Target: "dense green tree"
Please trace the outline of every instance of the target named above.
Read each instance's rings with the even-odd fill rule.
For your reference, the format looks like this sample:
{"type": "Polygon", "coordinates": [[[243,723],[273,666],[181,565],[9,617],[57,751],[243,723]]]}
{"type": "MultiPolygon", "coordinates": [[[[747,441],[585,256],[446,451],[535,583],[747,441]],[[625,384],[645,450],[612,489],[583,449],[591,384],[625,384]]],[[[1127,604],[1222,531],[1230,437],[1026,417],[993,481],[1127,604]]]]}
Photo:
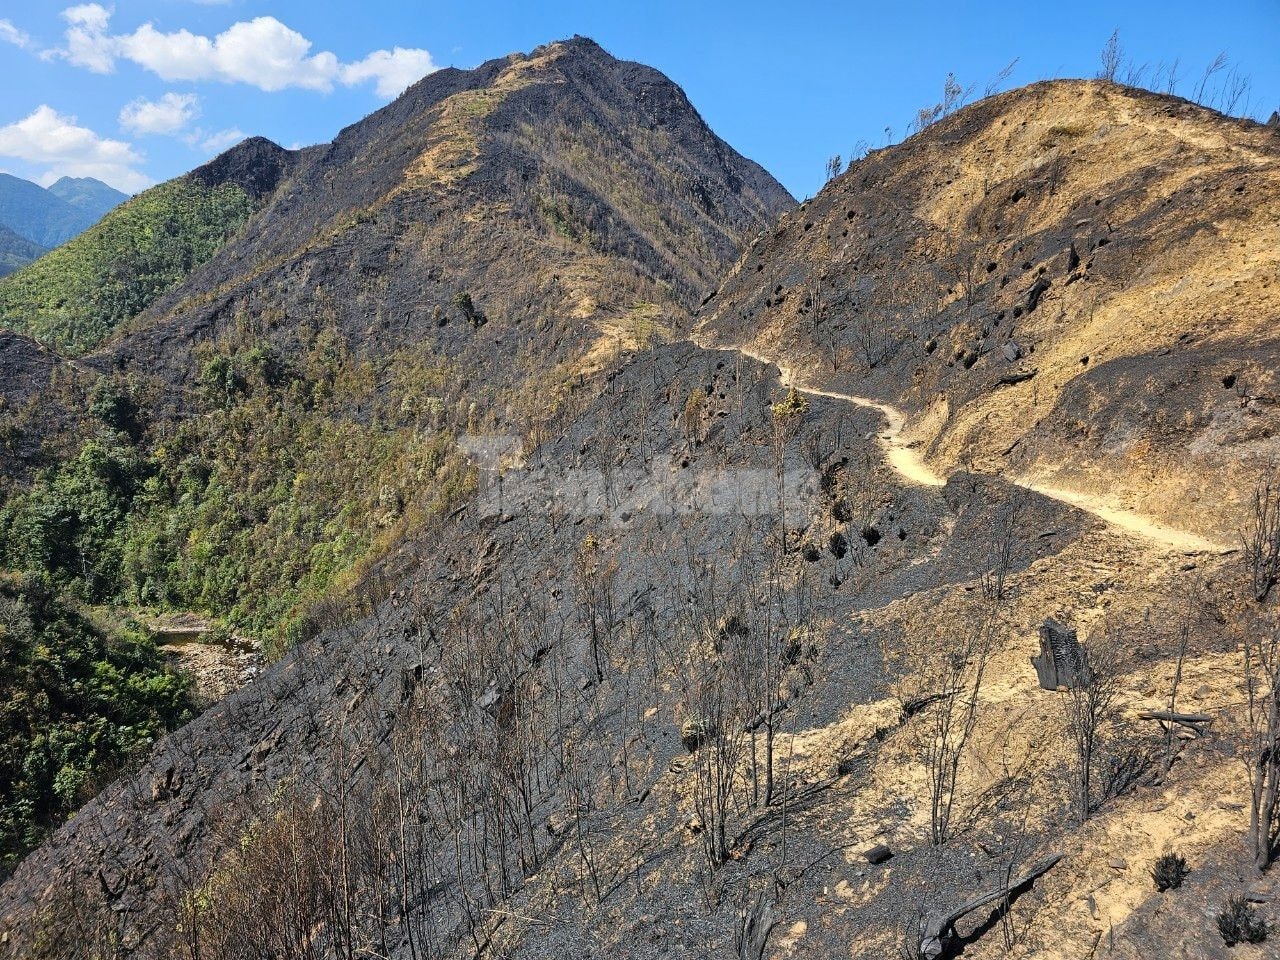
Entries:
{"type": "Polygon", "coordinates": [[[62,599],[49,581],[39,576],[0,574],[0,652],[6,669],[0,672],[0,876],[5,873],[29,850],[117,772],[125,768],[165,732],[189,717],[189,680],[167,669],[162,656],[148,639],[129,632],[108,635],[62,599]]]}

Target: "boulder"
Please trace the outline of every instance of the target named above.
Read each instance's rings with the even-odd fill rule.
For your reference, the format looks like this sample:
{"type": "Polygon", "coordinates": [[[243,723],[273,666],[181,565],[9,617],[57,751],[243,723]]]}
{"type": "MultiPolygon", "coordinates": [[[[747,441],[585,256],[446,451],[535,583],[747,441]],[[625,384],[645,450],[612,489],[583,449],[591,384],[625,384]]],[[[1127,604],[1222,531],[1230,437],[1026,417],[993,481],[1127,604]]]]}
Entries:
{"type": "Polygon", "coordinates": [[[893,851],[886,845],[882,844],[878,844],[865,851],[864,858],[870,863],[874,865],[882,864],[893,857],[893,851]]]}

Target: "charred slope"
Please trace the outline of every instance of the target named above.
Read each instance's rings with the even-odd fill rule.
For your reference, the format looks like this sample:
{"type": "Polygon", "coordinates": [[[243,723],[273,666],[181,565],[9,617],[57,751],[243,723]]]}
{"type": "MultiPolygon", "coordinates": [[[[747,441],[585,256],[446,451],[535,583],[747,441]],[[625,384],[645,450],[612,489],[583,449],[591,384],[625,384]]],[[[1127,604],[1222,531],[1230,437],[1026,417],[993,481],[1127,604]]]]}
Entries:
{"type": "Polygon", "coordinates": [[[1055,81],[996,96],[955,113],[908,140],[861,160],[743,256],[707,310],[701,326],[708,341],[752,345],[763,355],[812,362],[814,374],[913,411],[908,430],[928,444],[928,456],[946,470],[967,462],[1114,499],[1160,519],[1230,541],[1250,465],[1274,455],[1277,414],[1277,208],[1280,203],[1280,138],[1273,129],[1223,116],[1181,100],[1099,82],[1055,81]]]}
{"type": "MultiPolygon", "coordinates": [[[[788,552],[777,553],[777,517],[737,509],[690,509],[695,492],[774,478],[772,405],[782,394],[767,367],[680,344],[645,353],[623,366],[587,410],[508,477],[502,506],[480,497],[422,530],[368,583],[364,613],[348,623],[336,615],[325,632],[161,744],[143,771],[114,785],[27,860],[0,893],[7,955],[21,956],[35,944],[69,957],[86,934],[114,936],[138,957],[179,956],[175,928],[199,922],[204,954],[223,957],[217,933],[289,921],[268,914],[285,878],[254,858],[259,850],[335,879],[336,837],[359,863],[351,890],[363,918],[336,921],[328,895],[299,890],[302,927],[278,935],[310,939],[323,956],[343,950],[338,925],[348,923],[353,943],[385,943],[397,958],[425,948],[443,957],[487,937],[542,956],[570,955],[574,937],[602,936],[624,954],[613,912],[559,893],[582,880],[582,829],[609,888],[626,879],[617,903],[630,927],[652,911],[688,919],[708,948],[728,943],[731,906],[705,916],[693,907],[701,841],[684,831],[696,777],[680,741],[709,670],[729,670],[730,653],[704,647],[708,635],[738,643],[738,626],[787,648],[778,711],[792,731],[834,724],[852,706],[875,705],[886,677],[871,631],[848,631],[849,616],[918,593],[961,591],[972,575],[971,539],[991,520],[980,505],[1008,495],[996,487],[954,485],[942,499],[896,484],[892,471],[874,462],[871,419],[816,398],[786,440],[785,468],[804,472],[817,452],[821,476],[793,506],[788,552]],[[413,868],[388,886],[383,847],[396,832],[388,805],[402,788],[401,811],[413,819],[413,868]],[[508,899],[542,912],[548,897],[562,900],[551,941],[521,924],[492,924],[508,899]],[[543,469],[570,496],[543,507],[543,469]],[[630,870],[641,886],[668,890],[655,898],[631,894],[630,870]],[[521,502],[521,483],[540,495],[521,502]],[[334,828],[339,807],[352,819],[334,828]]],[[[1057,531],[1053,539],[1028,538],[1015,548],[1016,571],[1070,546],[1088,525],[1047,502],[1030,505],[1026,521],[1057,531]]],[[[775,828],[758,807],[731,823],[736,853],[753,871],[767,862],[775,828]]],[[[830,787],[824,760],[803,773],[806,790],[830,787]]],[[[801,842],[810,853],[827,830],[815,827],[801,842]]],[[[745,877],[736,865],[727,868],[735,890],[745,877]]],[[[681,943],[658,934],[654,949],[681,943]]]]}
{"type": "Polygon", "coordinates": [[[160,373],[176,385],[189,373],[190,345],[252,329],[254,337],[291,348],[299,326],[331,326],[355,354],[376,357],[411,342],[463,360],[469,375],[485,383],[519,357],[538,371],[566,362],[560,377],[573,377],[592,348],[634,342],[683,326],[685,316],[752,235],[794,202],[759,166],[743,158],[710,131],[677,86],[653,69],[616,60],[588,39],[576,38],[464,71],[449,69],[427,76],[390,105],[340,133],[332,144],[314,150],[248,230],[187,282],[153,304],[100,358],[104,364],[160,373]]]}
{"type": "MultiPolygon", "coordinates": [[[[1171,661],[1184,557],[1156,557],[1068,508],[977,475],[957,475],[943,488],[908,487],[876,454],[874,415],[821,396],[777,420],[782,391],[773,370],[731,354],[675,344],[626,361],[579,417],[507,475],[501,500],[479,498],[428,525],[369,579],[353,618],[336,609],[321,634],[160,745],[144,768],[98,796],[0,887],[0,956],[77,957],[88,943],[119,943],[135,957],[239,957],[252,950],[304,948],[324,958],[367,949],[397,958],[474,955],[478,943],[515,957],[577,957],[584,941],[620,958],[732,955],[743,904],[766,903],[781,921],[774,942],[814,955],[893,956],[921,910],[949,907],[999,883],[1010,865],[1065,851],[1045,894],[1019,900],[1017,933],[1029,954],[1081,957],[1111,924],[1123,956],[1151,955],[1163,943],[1182,942],[1191,958],[1221,956],[1206,910],[1240,888],[1230,860],[1244,826],[1236,761],[1211,740],[1184,743],[1168,777],[1141,774],[1080,827],[1070,813],[1069,750],[1058,692],[1041,689],[1027,657],[1037,651],[1035,627],[1048,614],[1085,632],[1139,625],[1122,685],[1127,710],[1160,709],[1171,661]],[[932,672],[987,604],[983,586],[1001,542],[1008,544],[1006,579],[971,753],[961,767],[964,830],[943,847],[931,847],[921,741],[931,728],[932,672]],[[707,508],[709,493],[776,481],[780,445],[784,470],[811,471],[812,489],[791,501],[784,551],[776,514],[707,508]],[[1163,907],[1144,869],[1168,838],[1197,865],[1175,912],[1163,907]],[[721,813],[708,806],[706,786],[727,755],[738,768],[721,813]],[[770,716],[777,741],[773,803],[763,799],[763,740],[770,716]],[[888,867],[868,865],[860,853],[882,841],[896,853],[888,867]],[[727,849],[709,857],[719,822],[727,849]]],[[[1216,710],[1232,696],[1218,630],[1195,628],[1184,670],[1188,708],[1216,710]]],[[[1153,725],[1127,720],[1117,728],[1116,750],[1158,750],[1165,741],[1153,725]]],[[[1205,557],[1211,614],[1232,601],[1232,571],[1205,557]]],[[[976,935],[966,954],[1007,956],[999,934],[976,935]]]]}
{"type": "Polygon", "coordinates": [[[4,455],[0,459],[0,491],[4,491],[3,479],[12,479],[22,473],[26,464],[36,456],[44,439],[69,425],[73,418],[69,413],[64,415],[61,405],[41,401],[47,401],[57,380],[68,376],[71,372],[64,358],[27,337],[0,330],[0,429],[4,430],[0,442],[4,455]]]}

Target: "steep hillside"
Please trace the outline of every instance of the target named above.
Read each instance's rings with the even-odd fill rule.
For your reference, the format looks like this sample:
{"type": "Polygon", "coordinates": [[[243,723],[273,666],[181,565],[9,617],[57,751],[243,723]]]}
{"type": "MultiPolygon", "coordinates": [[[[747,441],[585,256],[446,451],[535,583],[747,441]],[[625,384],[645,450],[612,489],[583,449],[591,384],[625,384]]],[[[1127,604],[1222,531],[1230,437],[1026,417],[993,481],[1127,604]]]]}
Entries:
{"type": "Polygon", "coordinates": [[[766,956],[896,956],[925,911],[949,909],[1056,852],[1067,858],[1018,900],[1006,935],[976,916],[961,926],[967,955],[1078,958],[1107,935],[1118,957],[1147,957],[1176,941],[1188,958],[1227,957],[1211,918],[1224,897],[1247,890],[1236,872],[1245,784],[1228,749],[1238,658],[1213,618],[1236,614],[1239,573],[1233,561],[1169,551],[1045,498],[978,475],[956,475],[942,488],[912,484],[876,453],[877,413],[825,397],[789,398],[772,370],[735,354],[671,345],[632,355],[563,435],[528,453],[502,485],[428,523],[363,584],[359,610],[332,611],[321,634],[161,745],[140,775],[113,786],[23,864],[0,893],[9,956],[41,943],[49,956],[69,956],[104,937],[141,957],[239,957],[242,949],[280,942],[332,957],[368,949],[393,957],[578,957],[585,942],[608,957],[735,957],[744,919],[757,915],[771,934],[766,956]],[[1088,820],[1079,823],[1063,693],[1042,689],[1030,663],[1045,616],[1073,625],[1096,652],[1103,636],[1125,637],[1132,651],[1117,675],[1122,708],[1109,718],[1088,820]],[[928,745],[950,684],[972,680],[961,650],[984,657],[972,743],[962,754],[951,836],[931,844],[928,745]],[[1137,711],[1165,706],[1178,635],[1188,623],[1182,709],[1213,711],[1216,727],[1205,740],[1168,740],[1137,711]],[[1186,854],[1195,870],[1185,889],[1161,899],[1146,870],[1169,850],[1186,854]],[[1170,593],[1200,576],[1204,591],[1191,609],[1170,593]]]}
{"type": "Polygon", "coordinates": [[[185,342],[238,336],[250,317],[253,336],[291,350],[301,325],[331,328],[357,355],[384,355],[407,344],[426,347],[457,360],[482,384],[496,373],[507,387],[517,377],[540,379],[540,389],[551,393],[617,346],[683,327],[687,313],[738,251],[741,242],[794,202],[774,180],[711,133],[676,85],[648,67],[617,61],[589,40],[575,39],[487,63],[471,71],[443,70],[429,76],[384,109],[342,132],[330,147],[317,148],[250,230],[183,285],[153,304],[106,353],[114,365],[156,371],[176,383],[190,375],[185,342]]]}
{"type": "Polygon", "coordinates": [[[899,405],[909,413],[906,433],[943,473],[965,464],[1132,509],[1223,542],[1233,542],[1250,467],[1276,455],[1277,399],[1280,233],[1280,134],[1273,128],[1227,118],[1181,100],[1099,82],[1045,82],[995,97],[945,118],[899,146],[876,152],[851,168],[744,256],[707,309],[700,336],[708,342],[743,345],[848,391],[899,405]]]}
{"type": "Polygon", "coordinates": [[[182,282],[242,228],[252,213],[288,173],[294,155],[260,138],[245,142],[195,172],[152,188],[118,207],[90,229],[26,269],[0,283],[0,324],[61,348],[80,352],[100,343],[123,321],[134,317],[164,293],[182,282]]]}
{"type": "MultiPolygon", "coordinates": [[[[459,434],[493,428],[535,437],[594,391],[590,378],[620,350],[680,335],[709,280],[734,260],[745,240],[792,202],[777,183],[714,136],[675,85],[651,69],[617,61],[589,40],[573,40],[464,71],[441,71],[327,145],[290,156],[262,140],[249,141],[199,171],[140,195],[84,237],[0,286],[0,295],[77,304],[76,325],[65,307],[36,315],[77,342],[88,342],[143,301],[101,281],[95,263],[117,263],[127,292],[192,262],[126,254],[94,259],[120,236],[165,237],[164,231],[132,229],[171,212],[174,191],[208,198],[236,183],[265,205],[215,257],[122,326],[104,346],[76,362],[79,372],[102,374],[101,391],[130,410],[127,437],[149,461],[148,481],[109,538],[117,575],[88,583],[71,568],[50,571],[102,601],[198,609],[253,637],[283,643],[303,629],[307,608],[470,482],[453,448],[459,434]],[[96,292],[70,299],[68,277],[96,292]]],[[[48,470],[11,495],[10,513],[39,516],[57,499],[61,463],[79,456],[63,430],[44,453],[48,470]]],[[[0,562],[25,567],[43,555],[39,545],[0,542],[0,562]]],[[[31,418],[13,426],[27,451],[43,442],[31,418]]],[[[90,437],[103,421],[95,416],[74,438],[90,437]]]]}
{"type": "Polygon", "coordinates": [[[18,235],[0,223],[0,277],[5,276],[36,259],[46,252],[43,247],[18,235]]]}
{"type": "Polygon", "coordinates": [[[1174,100],[1092,81],[1043,84],[984,100],[861,162],[757,239],[709,296],[697,289],[786,197],[706,129],[670,81],[578,38],[466,71],[442,71],[298,163],[236,238],[84,358],[67,361],[19,336],[0,343],[26,372],[14,390],[41,378],[89,401],[95,426],[76,456],[55,456],[0,509],[0,528],[34,530],[56,516],[74,533],[0,538],[0,564],[58,559],[47,575],[80,595],[225,612],[257,627],[291,623],[277,663],[169,737],[26,858],[0,888],[0,956],[28,960],[122,954],[136,960],[294,958],[798,957],[1263,958],[1272,945],[1223,942],[1223,909],[1275,926],[1280,899],[1271,834],[1250,836],[1251,777],[1280,777],[1274,746],[1280,694],[1280,479],[1259,489],[1258,550],[1224,550],[1273,443],[1276,133],[1174,100]],[[103,502],[127,519],[103,525],[103,502]]]}

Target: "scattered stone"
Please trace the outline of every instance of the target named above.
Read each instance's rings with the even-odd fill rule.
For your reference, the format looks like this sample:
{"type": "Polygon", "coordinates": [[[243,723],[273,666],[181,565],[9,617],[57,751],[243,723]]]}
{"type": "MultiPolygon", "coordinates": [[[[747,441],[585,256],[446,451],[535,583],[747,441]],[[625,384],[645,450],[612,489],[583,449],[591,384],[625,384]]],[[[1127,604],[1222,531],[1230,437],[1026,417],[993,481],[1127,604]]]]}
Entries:
{"type": "Polygon", "coordinates": [[[998,380],[997,384],[1002,386],[1013,385],[1032,379],[1038,374],[1038,368],[1032,368],[1002,375],[998,380]]]}
{"type": "Polygon", "coordinates": [[[878,865],[887,861],[893,857],[893,852],[887,845],[877,844],[867,850],[864,854],[864,858],[870,863],[874,865],[878,865]]]}
{"type": "Polygon", "coordinates": [[[1108,861],[1108,865],[1111,869],[1123,872],[1128,870],[1128,864],[1126,860],[1122,858],[1113,858],[1108,861]]]}
{"type": "Polygon", "coordinates": [[[1011,363],[1017,361],[1024,355],[1021,346],[1015,341],[1010,340],[1002,346],[1002,354],[1007,361],[1011,363]]]}
{"type": "Polygon", "coordinates": [[[1033,312],[1039,304],[1043,296],[1049,289],[1051,285],[1051,281],[1045,276],[1041,276],[1033,285],[1028,293],[1026,308],[1027,313],[1033,312]]]}

